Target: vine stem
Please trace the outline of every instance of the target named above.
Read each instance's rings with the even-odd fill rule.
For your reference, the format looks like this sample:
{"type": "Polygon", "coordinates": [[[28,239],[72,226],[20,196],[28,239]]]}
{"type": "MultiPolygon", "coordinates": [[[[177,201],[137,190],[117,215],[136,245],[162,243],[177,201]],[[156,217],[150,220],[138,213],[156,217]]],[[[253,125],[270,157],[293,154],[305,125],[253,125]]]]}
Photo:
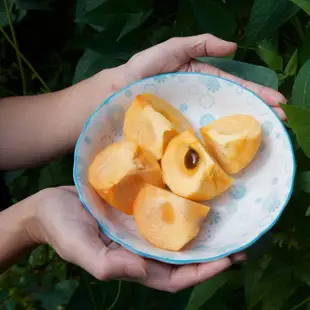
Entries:
{"type": "Polygon", "coordinates": [[[116,304],[120,296],[121,289],[122,285],[122,281],[120,280],[119,279],[117,294],[113,303],[111,304],[107,310],[111,310],[116,304]]]}
{"type": "Polygon", "coordinates": [[[8,20],[12,36],[13,42],[12,41],[15,50],[18,64],[22,81],[23,95],[26,95],[27,93],[27,85],[26,81],[25,74],[19,51],[19,48],[15,32],[11,16],[11,14],[10,10],[8,6],[7,0],[4,0],[4,4],[6,13],[8,20]]]}
{"type": "Polygon", "coordinates": [[[19,50],[16,50],[16,48],[13,42],[9,37],[8,35],[2,27],[0,27],[0,31],[4,36],[6,39],[15,50],[20,56],[20,57],[25,63],[33,73],[34,75],[41,83],[48,93],[50,90],[46,83],[44,81],[36,70],[26,58],[19,50]]]}
{"type": "Polygon", "coordinates": [[[307,298],[300,303],[294,307],[289,310],[296,310],[308,302],[310,302],[310,297],[307,298]]]}

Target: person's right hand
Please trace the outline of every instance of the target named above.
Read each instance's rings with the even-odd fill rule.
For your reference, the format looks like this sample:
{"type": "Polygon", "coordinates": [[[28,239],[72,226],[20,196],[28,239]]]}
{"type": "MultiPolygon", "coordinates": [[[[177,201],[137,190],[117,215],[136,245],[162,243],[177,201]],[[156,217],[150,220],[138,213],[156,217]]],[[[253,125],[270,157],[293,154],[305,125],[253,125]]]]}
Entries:
{"type": "Polygon", "coordinates": [[[192,286],[208,279],[227,269],[235,262],[239,262],[245,260],[245,255],[241,253],[209,263],[196,264],[181,266],[174,266],[143,258],[130,252],[110,240],[100,232],[95,219],[81,206],[75,187],[62,187],[44,190],[37,194],[36,221],[29,225],[27,231],[32,241],[39,244],[43,243],[51,245],[62,258],[81,267],[99,280],[120,279],[135,281],[152,288],[173,292],[192,286]]]}

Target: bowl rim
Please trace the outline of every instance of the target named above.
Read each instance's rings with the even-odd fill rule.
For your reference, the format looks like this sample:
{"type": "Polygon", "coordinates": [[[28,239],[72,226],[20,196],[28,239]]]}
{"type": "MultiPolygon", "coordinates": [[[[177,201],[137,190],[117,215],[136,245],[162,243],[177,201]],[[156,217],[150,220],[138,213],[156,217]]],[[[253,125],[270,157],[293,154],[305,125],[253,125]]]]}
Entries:
{"type": "Polygon", "coordinates": [[[90,116],[86,122],[77,140],[74,152],[73,175],[74,183],[77,189],[79,199],[83,207],[89,212],[92,217],[94,217],[101,231],[114,242],[116,242],[124,248],[135,254],[145,258],[159,261],[165,263],[176,265],[183,265],[197,263],[205,263],[215,261],[229,256],[235,253],[241,252],[250,247],[254,244],[273,228],[273,226],[277,223],[289,202],[293,193],[294,189],[296,173],[296,161],[293,144],[287,130],[279,117],[270,106],[255,93],[242,85],[236,82],[223,77],[218,76],[206,73],[196,72],[169,72],[167,73],[163,73],[138,80],[120,89],[109,96],[104,100],[90,116]],[[92,212],[85,202],[79,184],[77,174],[77,159],[81,140],[90,123],[97,113],[115,96],[125,91],[134,85],[153,79],[157,77],[171,76],[172,75],[187,75],[202,76],[222,80],[240,87],[247,92],[251,93],[263,104],[271,111],[278,121],[289,142],[290,148],[289,150],[291,154],[293,163],[293,168],[290,188],[285,201],[279,209],[278,213],[275,219],[253,239],[249,242],[241,246],[216,256],[206,258],[192,259],[176,259],[161,257],[163,256],[149,254],[138,250],[112,234],[110,232],[100,221],[96,219],[92,212]]]}

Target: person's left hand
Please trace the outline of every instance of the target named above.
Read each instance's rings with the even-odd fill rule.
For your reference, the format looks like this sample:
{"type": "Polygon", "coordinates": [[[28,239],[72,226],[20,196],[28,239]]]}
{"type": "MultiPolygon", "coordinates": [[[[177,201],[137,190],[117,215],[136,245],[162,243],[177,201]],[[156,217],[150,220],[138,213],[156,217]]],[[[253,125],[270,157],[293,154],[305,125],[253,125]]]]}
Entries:
{"type": "Polygon", "coordinates": [[[143,258],[128,251],[110,240],[101,233],[95,220],[81,205],[75,187],[61,187],[43,190],[37,194],[36,223],[32,221],[27,230],[28,234],[33,242],[37,244],[50,244],[62,258],[81,267],[99,280],[122,279],[138,282],[146,286],[160,290],[175,292],[194,285],[210,278],[230,267],[233,263],[242,261],[246,258],[242,252],[210,263],[194,264],[182,266],[174,266],[143,258]]]}
{"type": "MultiPolygon", "coordinates": [[[[248,81],[227,73],[215,67],[203,62],[197,61],[195,58],[207,56],[218,57],[222,57],[232,54],[238,48],[235,43],[222,40],[210,34],[195,35],[197,36],[172,38],[160,44],[154,46],[135,55],[124,65],[118,68],[109,69],[114,79],[115,83],[113,83],[111,91],[112,93],[129,84],[141,79],[158,74],[170,72],[198,72],[210,74],[225,78],[235,82],[254,92],[263,100],[270,105],[282,120],[286,119],[284,112],[279,106],[279,103],[286,103],[285,97],[276,90],[248,81]]],[[[102,73],[107,72],[104,69],[102,73]]]]}

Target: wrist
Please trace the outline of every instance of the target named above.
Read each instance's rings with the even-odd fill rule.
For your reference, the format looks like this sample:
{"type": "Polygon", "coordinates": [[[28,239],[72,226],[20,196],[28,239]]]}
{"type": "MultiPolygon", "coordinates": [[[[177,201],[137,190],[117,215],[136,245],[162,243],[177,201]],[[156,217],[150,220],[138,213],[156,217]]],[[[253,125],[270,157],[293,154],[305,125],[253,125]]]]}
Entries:
{"type": "Polygon", "coordinates": [[[24,248],[29,248],[36,247],[39,243],[36,238],[35,229],[34,229],[37,225],[37,205],[38,201],[37,197],[38,193],[27,198],[12,206],[12,210],[11,218],[18,218],[16,228],[16,234],[19,238],[24,248]]]}
{"type": "Polygon", "coordinates": [[[0,236],[1,234],[0,243],[0,273],[10,265],[18,261],[19,258],[27,251],[35,248],[37,244],[31,237],[28,232],[28,229],[35,220],[36,216],[36,207],[33,200],[32,196],[8,208],[0,213],[0,236]]]}

